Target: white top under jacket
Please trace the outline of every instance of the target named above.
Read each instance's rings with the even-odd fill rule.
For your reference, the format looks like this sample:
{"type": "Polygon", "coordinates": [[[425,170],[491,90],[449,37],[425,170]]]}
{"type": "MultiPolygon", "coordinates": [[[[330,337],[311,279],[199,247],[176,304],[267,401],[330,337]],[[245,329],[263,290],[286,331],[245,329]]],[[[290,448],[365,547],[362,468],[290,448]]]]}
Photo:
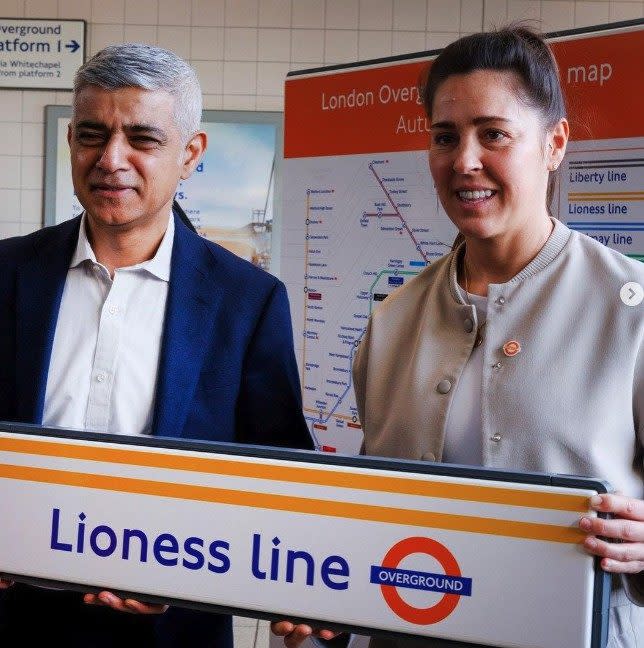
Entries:
{"type": "Polygon", "coordinates": [[[151,430],[156,382],[167,296],[174,231],[174,218],[169,218],[167,229],[154,258],[140,264],[116,269],[112,280],[106,267],[97,262],[86,233],[86,216],[84,214],[79,232],[78,243],[70,264],[59,311],[47,381],[43,420],[43,425],[115,434],[142,435],[149,434],[151,430]]]}

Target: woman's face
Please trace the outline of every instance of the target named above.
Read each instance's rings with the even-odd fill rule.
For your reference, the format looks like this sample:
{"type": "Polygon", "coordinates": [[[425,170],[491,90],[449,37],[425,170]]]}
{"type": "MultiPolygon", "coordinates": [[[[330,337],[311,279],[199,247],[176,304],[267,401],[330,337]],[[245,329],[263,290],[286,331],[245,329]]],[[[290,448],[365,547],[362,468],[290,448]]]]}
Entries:
{"type": "Polygon", "coordinates": [[[547,218],[546,195],[549,169],[563,157],[567,135],[567,125],[564,120],[551,132],[547,132],[537,111],[527,106],[517,95],[520,81],[514,73],[488,70],[480,70],[469,73],[450,76],[439,87],[434,98],[431,119],[430,168],[439,197],[448,216],[466,237],[486,239],[519,233],[529,233],[529,227],[543,227],[542,219],[547,218]]]}

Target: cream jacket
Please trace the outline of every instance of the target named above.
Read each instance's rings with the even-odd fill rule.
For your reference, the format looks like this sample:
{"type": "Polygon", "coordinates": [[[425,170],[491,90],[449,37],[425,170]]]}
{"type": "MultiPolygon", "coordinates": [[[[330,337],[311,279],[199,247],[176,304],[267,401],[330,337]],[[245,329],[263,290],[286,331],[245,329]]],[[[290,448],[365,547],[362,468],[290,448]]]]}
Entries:
{"type": "MultiPolygon", "coordinates": [[[[483,345],[484,362],[481,422],[484,465],[493,468],[582,475],[602,478],[627,495],[644,498],[644,303],[634,307],[621,303],[620,287],[631,280],[644,285],[644,264],[630,259],[555,221],[553,232],[535,259],[507,283],[490,285],[483,345]],[[522,351],[511,358],[503,354],[504,343],[518,340],[522,351]]],[[[456,285],[456,267],[461,248],[434,263],[376,307],[356,355],[353,370],[357,404],[364,431],[364,453],[368,455],[441,461],[446,423],[456,385],[473,348],[478,322],[475,308],[462,300],[456,285]]],[[[629,598],[644,606],[644,572],[626,582],[629,598]]],[[[612,604],[625,603],[617,582],[612,604]]],[[[644,631],[644,608],[637,611],[644,631]]]]}

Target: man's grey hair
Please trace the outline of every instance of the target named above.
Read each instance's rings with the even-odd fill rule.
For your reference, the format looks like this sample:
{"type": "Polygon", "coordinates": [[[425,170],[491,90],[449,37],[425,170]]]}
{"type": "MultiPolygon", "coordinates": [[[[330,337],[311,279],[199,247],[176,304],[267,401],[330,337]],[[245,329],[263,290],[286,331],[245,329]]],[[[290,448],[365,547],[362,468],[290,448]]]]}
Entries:
{"type": "Polygon", "coordinates": [[[174,53],[165,49],[144,44],[129,43],[108,46],[100,51],[78,69],[74,78],[74,106],[79,92],[86,86],[93,85],[110,91],[128,87],[134,87],[149,90],[164,90],[174,97],[174,118],[183,140],[187,142],[200,127],[202,108],[202,99],[201,88],[195,70],[186,62],[174,53]]]}

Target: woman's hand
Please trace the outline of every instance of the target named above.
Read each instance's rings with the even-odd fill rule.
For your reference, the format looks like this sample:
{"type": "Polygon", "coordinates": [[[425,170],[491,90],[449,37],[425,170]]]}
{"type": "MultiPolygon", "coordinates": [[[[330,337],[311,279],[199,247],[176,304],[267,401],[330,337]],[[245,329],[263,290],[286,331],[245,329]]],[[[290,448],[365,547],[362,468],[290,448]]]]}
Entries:
{"type": "Polygon", "coordinates": [[[130,599],[122,599],[110,592],[103,591],[98,594],[84,594],[84,603],[91,605],[100,605],[110,607],[115,610],[126,613],[150,615],[157,614],[162,614],[168,609],[168,605],[146,603],[130,599]]]}
{"type": "Polygon", "coordinates": [[[605,571],[613,573],[635,574],[644,570],[644,501],[616,493],[596,495],[590,499],[591,507],[598,512],[610,513],[614,515],[614,519],[591,518],[585,517],[580,520],[580,528],[589,534],[583,543],[586,550],[595,555],[601,557],[601,568],[605,571]],[[598,538],[598,536],[619,540],[619,542],[607,542],[598,538]]]}
{"type": "Polygon", "coordinates": [[[327,640],[335,638],[339,633],[326,629],[316,629],[304,624],[300,624],[296,625],[288,621],[271,622],[271,631],[276,635],[284,638],[284,643],[287,648],[298,648],[303,641],[312,636],[327,640]]]}
{"type": "Polygon", "coordinates": [[[12,585],[13,585],[13,581],[6,579],[0,578],[0,590],[5,589],[6,589],[12,585]]]}

